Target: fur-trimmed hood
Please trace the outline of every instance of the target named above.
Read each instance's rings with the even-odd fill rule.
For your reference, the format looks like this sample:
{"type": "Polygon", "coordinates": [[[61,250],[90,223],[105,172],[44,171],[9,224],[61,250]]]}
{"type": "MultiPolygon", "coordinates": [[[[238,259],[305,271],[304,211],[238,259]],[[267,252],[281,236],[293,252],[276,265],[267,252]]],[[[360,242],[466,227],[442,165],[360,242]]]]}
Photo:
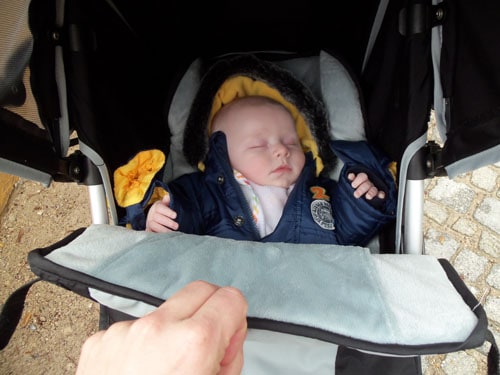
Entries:
{"type": "Polygon", "coordinates": [[[273,63],[262,60],[250,54],[243,54],[219,60],[209,68],[204,76],[191,108],[184,134],[184,143],[183,148],[186,159],[192,166],[196,166],[205,159],[208,149],[208,141],[212,118],[221,107],[237,97],[256,95],[267,96],[281,102],[291,111],[295,118],[299,135],[304,149],[312,152],[317,161],[318,172],[328,172],[333,169],[336,158],[329,145],[330,141],[328,116],[322,102],[314,96],[310,89],[297,79],[287,70],[273,63]]]}

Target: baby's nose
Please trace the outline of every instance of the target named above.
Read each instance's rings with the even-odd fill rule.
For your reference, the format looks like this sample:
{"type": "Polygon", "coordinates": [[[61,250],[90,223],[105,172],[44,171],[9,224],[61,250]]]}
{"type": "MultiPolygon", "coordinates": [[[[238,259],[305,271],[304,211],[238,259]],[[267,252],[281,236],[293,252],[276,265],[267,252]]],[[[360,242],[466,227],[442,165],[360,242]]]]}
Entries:
{"type": "Polygon", "coordinates": [[[289,156],[289,151],[287,146],[282,143],[280,143],[274,146],[274,152],[277,157],[281,157],[285,156],[285,157],[289,156]]]}

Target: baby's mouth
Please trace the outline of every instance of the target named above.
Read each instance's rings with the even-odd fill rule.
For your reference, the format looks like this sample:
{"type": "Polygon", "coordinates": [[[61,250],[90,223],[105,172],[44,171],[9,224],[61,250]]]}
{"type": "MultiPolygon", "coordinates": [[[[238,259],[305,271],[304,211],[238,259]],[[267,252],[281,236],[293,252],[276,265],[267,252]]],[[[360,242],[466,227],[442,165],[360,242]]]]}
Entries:
{"type": "Polygon", "coordinates": [[[273,170],[273,174],[274,173],[286,172],[291,171],[291,167],[286,164],[284,164],[280,166],[273,170]]]}

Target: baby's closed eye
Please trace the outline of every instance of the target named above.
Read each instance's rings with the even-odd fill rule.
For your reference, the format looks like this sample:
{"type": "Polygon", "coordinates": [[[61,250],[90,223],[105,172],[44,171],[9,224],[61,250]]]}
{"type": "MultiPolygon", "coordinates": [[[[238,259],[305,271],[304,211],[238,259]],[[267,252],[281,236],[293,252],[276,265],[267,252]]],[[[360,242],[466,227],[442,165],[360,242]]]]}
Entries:
{"type": "Polygon", "coordinates": [[[250,149],[261,148],[265,147],[268,145],[264,142],[254,142],[256,143],[251,143],[248,148],[250,149]]]}
{"type": "Polygon", "coordinates": [[[285,137],[282,141],[284,145],[291,146],[296,146],[300,145],[300,141],[297,137],[293,136],[288,136],[290,137],[285,137]]]}

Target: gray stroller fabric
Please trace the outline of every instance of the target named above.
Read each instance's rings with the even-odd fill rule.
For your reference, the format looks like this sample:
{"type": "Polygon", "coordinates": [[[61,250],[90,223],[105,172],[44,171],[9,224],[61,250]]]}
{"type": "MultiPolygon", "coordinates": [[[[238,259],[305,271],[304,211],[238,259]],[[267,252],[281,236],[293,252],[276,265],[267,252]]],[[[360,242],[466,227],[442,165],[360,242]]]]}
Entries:
{"type": "MultiPolygon", "coordinates": [[[[55,263],[95,277],[113,284],[136,290],[164,300],[191,281],[201,279],[220,285],[231,285],[241,289],[249,302],[248,316],[314,328],[374,343],[406,345],[423,345],[466,341],[479,320],[459,295],[436,258],[424,255],[371,254],[367,248],[348,246],[288,244],[282,243],[259,243],[185,234],[177,232],[158,234],[136,231],[109,225],[92,225],[70,243],[50,253],[46,258],[55,263]]],[[[139,317],[156,307],[128,299],[93,289],[91,294],[99,303],[139,317]]]]}

